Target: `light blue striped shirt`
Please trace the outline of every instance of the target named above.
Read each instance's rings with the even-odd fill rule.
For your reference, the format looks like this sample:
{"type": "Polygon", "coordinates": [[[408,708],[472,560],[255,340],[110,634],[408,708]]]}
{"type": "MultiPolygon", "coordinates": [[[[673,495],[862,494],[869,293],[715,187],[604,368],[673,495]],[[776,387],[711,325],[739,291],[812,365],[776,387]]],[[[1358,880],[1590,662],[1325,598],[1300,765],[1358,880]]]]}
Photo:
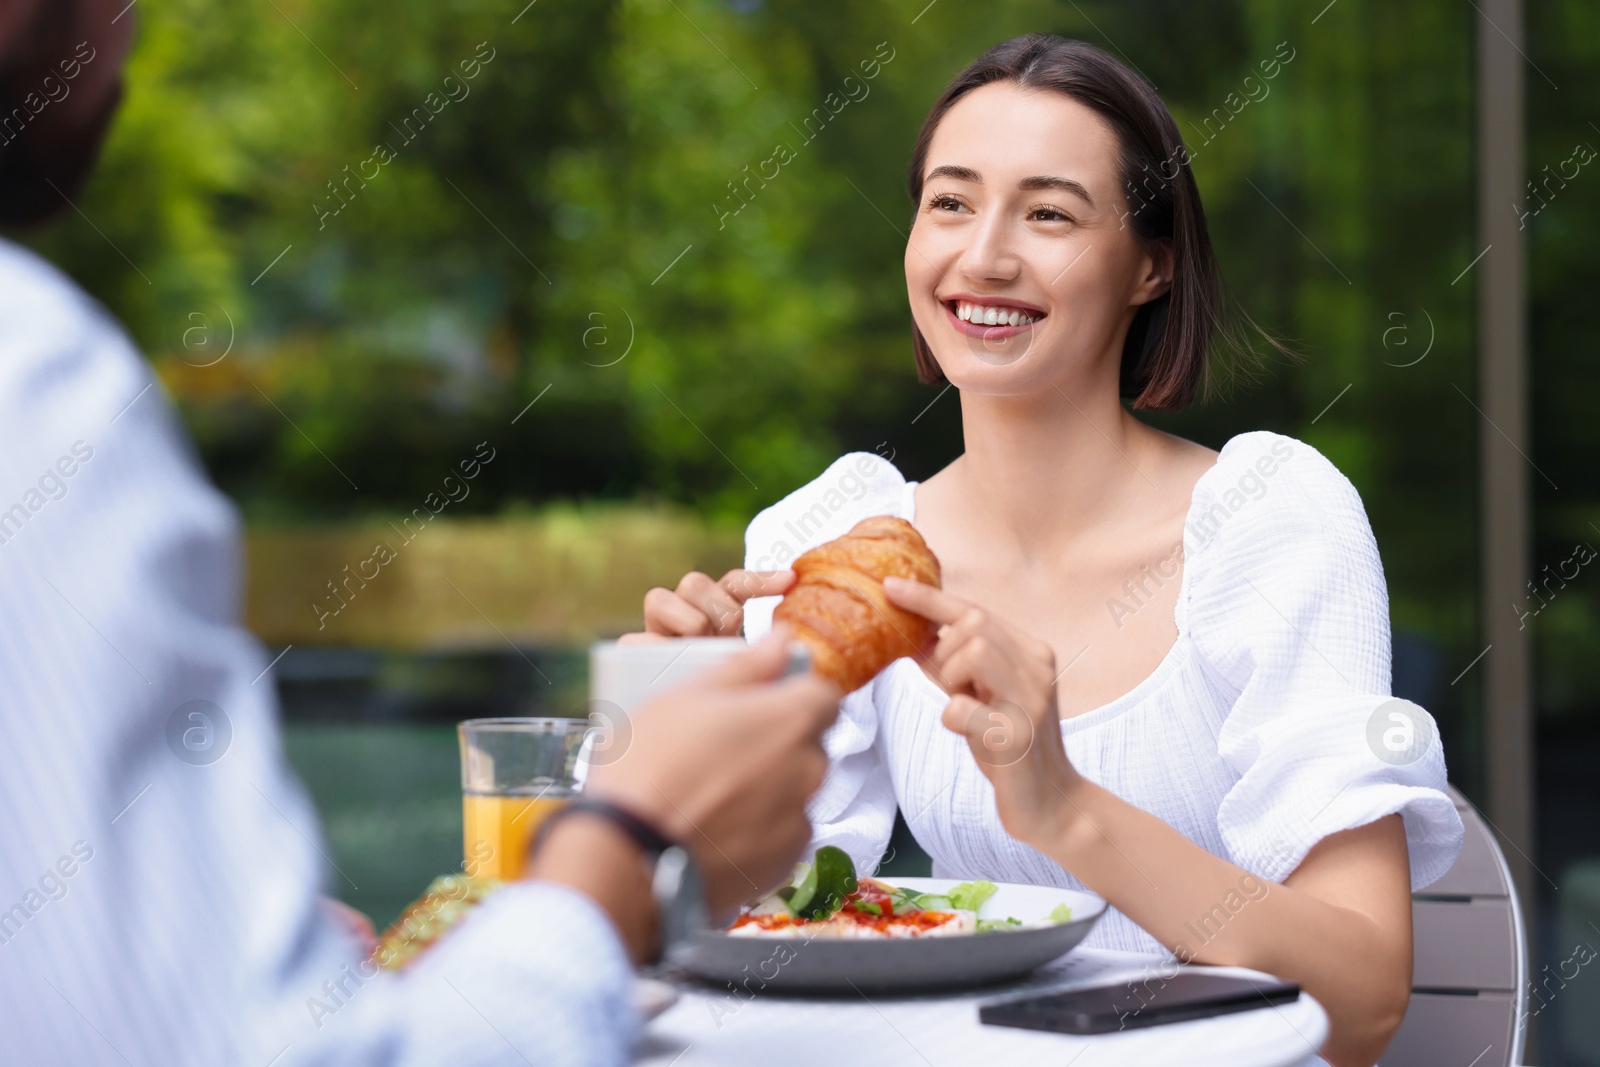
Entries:
{"type": "Polygon", "coordinates": [[[605,915],[586,898],[559,887],[530,883],[506,888],[405,972],[371,974],[357,946],[317,904],[329,865],[314,809],[283,759],[266,656],[239,622],[238,521],[230,505],[205,479],[166,397],[117,324],[58,271],[24,249],[0,240],[0,1060],[7,1064],[225,1065],[232,1067],[393,1064],[614,1064],[623,1062],[640,1025],[628,998],[632,968],[605,915]]]}

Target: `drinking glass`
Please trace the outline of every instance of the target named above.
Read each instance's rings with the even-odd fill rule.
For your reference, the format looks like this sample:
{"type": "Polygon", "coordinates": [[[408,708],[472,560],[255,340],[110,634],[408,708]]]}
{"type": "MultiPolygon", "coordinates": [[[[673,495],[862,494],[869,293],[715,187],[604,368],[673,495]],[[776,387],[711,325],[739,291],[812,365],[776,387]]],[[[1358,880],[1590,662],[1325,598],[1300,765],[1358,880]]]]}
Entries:
{"type": "Polygon", "coordinates": [[[525,866],[529,844],[543,820],[573,797],[578,789],[574,775],[579,749],[591,724],[584,718],[494,718],[470,720],[458,724],[463,796],[464,870],[469,876],[505,880],[519,878],[525,866]]]}

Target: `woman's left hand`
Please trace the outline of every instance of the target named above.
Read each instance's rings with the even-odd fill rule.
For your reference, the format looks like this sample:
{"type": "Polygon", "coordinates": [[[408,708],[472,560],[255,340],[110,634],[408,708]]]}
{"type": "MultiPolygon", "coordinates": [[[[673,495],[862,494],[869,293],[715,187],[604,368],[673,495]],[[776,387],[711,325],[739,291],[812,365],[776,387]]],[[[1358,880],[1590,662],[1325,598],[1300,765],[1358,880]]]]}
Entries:
{"type": "Polygon", "coordinates": [[[895,605],[940,624],[937,643],[921,657],[936,681],[952,697],[940,720],[946,728],[965,737],[983,773],[994,784],[1000,818],[1011,836],[1047,852],[1047,844],[1061,840],[1075,813],[1068,795],[1078,776],[1063,747],[1055,689],[1055,656],[1049,646],[1018,631],[983,609],[926,584],[890,577],[883,582],[886,594],[895,605]]]}

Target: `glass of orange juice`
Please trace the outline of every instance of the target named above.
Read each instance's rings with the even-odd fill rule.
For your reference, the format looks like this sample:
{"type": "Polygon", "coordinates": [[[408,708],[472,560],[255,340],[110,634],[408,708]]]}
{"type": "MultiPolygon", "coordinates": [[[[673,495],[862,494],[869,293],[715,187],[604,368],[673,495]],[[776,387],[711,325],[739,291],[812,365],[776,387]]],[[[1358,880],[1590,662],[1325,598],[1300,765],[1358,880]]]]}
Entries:
{"type": "Polygon", "coordinates": [[[458,724],[463,795],[464,870],[471,877],[510,880],[522,875],[531,838],[545,817],[571,799],[577,791],[574,773],[580,748],[590,724],[586,718],[495,718],[470,720],[458,724]]]}

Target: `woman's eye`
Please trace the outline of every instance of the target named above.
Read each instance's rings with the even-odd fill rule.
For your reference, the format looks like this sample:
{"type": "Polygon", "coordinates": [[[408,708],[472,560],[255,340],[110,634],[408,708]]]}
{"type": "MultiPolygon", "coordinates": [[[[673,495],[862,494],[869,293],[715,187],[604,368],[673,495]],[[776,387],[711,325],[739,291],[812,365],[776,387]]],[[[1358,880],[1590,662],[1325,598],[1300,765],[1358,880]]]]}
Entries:
{"type": "Polygon", "coordinates": [[[946,194],[937,194],[928,201],[929,208],[935,212],[942,211],[949,212],[961,208],[961,202],[946,194]]]}
{"type": "Polygon", "coordinates": [[[1042,206],[1032,209],[1030,214],[1039,220],[1049,222],[1064,221],[1068,222],[1073,221],[1069,216],[1052,207],[1042,206]]]}

